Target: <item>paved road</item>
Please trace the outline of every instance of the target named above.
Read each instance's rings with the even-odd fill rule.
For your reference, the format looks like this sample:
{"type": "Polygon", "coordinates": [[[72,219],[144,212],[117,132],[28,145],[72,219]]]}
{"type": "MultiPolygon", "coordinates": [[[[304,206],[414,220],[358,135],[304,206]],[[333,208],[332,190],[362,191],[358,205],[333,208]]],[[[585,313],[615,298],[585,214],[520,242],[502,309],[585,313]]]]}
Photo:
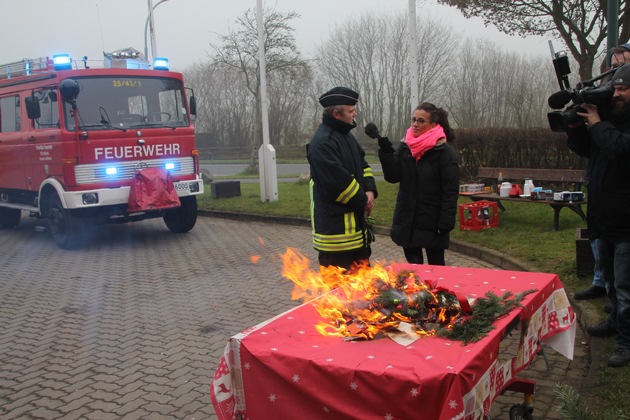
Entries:
{"type": "MultiPolygon", "coordinates": [[[[310,259],[316,258],[310,243],[310,228],[202,217],[193,231],[180,235],[170,233],[160,220],[99,228],[92,231],[93,239],[81,250],[69,251],[58,249],[46,231],[37,231],[35,220],[27,218],[14,230],[0,231],[0,297],[0,419],[216,419],[209,397],[209,383],[229,337],[298,304],[290,299],[291,284],[281,277],[279,255],[289,246],[299,249],[310,259]],[[249,261],[252,254],[262,257],[256,265],[249,261]]],[[[549,350],[548,355],[553,370],[547,373],[542,356],[524,374],[539,381],[535,415],[539,418],[562,419],[554,408],[553,385],[557,382],[576,384],[583,380],[587,356],[581,329],[576,342],[576,359],[571,363],[549,350]]],[[[402,253],[387,237],[379,236],[374,247],[374,261],[401,261],[402,253]]],[[[510,406],[520,400],[519,395],[501,396],[493,406],[493,418],[506,418],[510,406]]],[[[446,262],[458,266],[493,267],[483,262],[449,251],[446,262]]]]}
{"type": "MultiPolygon", "coordinates": [[[[201,169],[207,169],[214,176],[231,176],[239,174],[249,165],[245,164],[201,164],[201,169]]],[[[278,164],[276,166],[277,176],[295,175],[299,175],[306,172],[309,168],[308,164],[278,164]]],[[[380,164],[372,164],[371,166],[373,170],[378,172],[382,171],[380,164]]]]}

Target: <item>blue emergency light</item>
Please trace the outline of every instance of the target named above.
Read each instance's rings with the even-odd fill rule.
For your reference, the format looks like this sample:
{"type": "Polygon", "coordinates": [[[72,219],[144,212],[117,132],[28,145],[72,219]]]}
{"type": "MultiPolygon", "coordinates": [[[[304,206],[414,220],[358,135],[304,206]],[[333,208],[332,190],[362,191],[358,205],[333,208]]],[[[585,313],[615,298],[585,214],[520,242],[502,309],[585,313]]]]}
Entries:
{"type": "Polygon", "coordinates": [[[69,54],[55,54],[52,58],[55,71],[56,70],[68,70],[72,69],[72,60],[69,54]]]}
{"type": "Polygon", "coordinates": [[[169,62],[167,58],[154,58],[153,65],[154,70],[164,70],[168,71],[169,69],[169,62]]]}
{"type": "Polygon", "coordinates": [[[171,162],[167,162],[166,164],[165,162],[165,169],[168,170],[173,170],[175,168],[175,164],[171,162]]]}
{"type": "Polygon", "coordinates": [[[108,175],[116,175],[117,173],[117,168],[115,167],[108,167],[105,169],[105,173],[108,175]]]}

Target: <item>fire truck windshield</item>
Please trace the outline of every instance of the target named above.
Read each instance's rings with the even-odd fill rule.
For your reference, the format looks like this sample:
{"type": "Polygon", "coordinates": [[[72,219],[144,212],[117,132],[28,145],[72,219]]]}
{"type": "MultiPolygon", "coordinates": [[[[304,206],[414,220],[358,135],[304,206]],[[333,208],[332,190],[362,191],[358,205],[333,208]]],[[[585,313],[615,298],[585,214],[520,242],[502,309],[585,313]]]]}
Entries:
{"type": "MultiPolygon", "coordinates": [[[[74,78],[80,89],[76,102],[79,119],[79,127],[91,130],[120,129],[148,127],[184,127],[190,124],[184,101],[184,93],[181,81],[176,79],[153,77],[105,76],[107,77],[78,77],[74,78]]],[[[75,123],[71,113],[73,107],[68,103],[64,103],[64,117],[66,130],[75,131],[75,123]]]]}

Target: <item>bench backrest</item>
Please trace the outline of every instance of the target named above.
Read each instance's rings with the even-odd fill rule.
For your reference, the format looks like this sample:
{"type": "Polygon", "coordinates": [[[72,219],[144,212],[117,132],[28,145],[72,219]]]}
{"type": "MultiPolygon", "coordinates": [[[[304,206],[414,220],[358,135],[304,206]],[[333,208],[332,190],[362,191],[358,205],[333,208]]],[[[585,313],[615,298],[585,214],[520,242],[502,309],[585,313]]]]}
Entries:
{"type": "Polygon", "coordinates": [[[580,184],[585,182],[584,175],[584,170],[572,169],[544,169],[522,168],[503,168],[481,167],[478,170],[478,178],[491,179],[496,180],[501,171],[504,180],[512,181],[523,180],[529,178],[534,181],[563,182],[580,184]]]}

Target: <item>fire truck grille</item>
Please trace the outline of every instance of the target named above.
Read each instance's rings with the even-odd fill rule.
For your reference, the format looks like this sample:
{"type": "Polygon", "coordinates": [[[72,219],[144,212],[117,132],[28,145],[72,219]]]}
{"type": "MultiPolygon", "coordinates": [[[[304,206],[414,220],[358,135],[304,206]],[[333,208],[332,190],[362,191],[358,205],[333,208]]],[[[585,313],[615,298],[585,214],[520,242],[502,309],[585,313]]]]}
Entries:
{"type": "Polygon", "coordinates": [[[185,175],[190,175],[194,173],[194,159],[191,157],[173,158],[138,161],[129,161],[106,163],[76,165],[75,170],[76,182],[80,185],[126,180],[131,180],[136,172],[142,169],[150,167],[158,167],[167,168],[167,164],[172,164],[174,168],[168,169],[173,177],[185,175]]]}

